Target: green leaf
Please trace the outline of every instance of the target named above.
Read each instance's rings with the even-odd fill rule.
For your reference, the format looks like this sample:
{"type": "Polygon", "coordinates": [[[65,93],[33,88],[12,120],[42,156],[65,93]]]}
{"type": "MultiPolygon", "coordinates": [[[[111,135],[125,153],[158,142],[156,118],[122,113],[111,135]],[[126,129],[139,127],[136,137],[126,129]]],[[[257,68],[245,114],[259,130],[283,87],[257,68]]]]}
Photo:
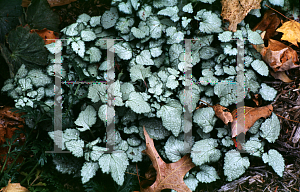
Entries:
{"type": "Polygon", "coordinates": [[[122,2],[118,5],[119,11],[124,13],[127,14],[132,14],[132,7],[130,1],[131,0],[128,0],[127,3],[123,2],[122,2]]]}
{"type": "Polygon", "coordinates": [[[98,115],[101,121],[102,120],[104,123],[105,126],[107,122],[107,125],[111,125],[109,124],[113,123],[114,117],[114,115],[107,115],[107,111],[108,111],[107,107],[109,107],[105,104],[101,105],[98,111],[98,115]]]}
{"type": "Polygon", "coordinates": [[[206,165],[201,165],[199,168],[202,170],[198,172],[196,176],[196,177],[200,182],[205,183],[210,183],[215,181],[220,178],[217,173],[217,172],[214,167],[206,165]]]}
{"type": "Polygon", "coordinates": [[[281,154],[277,151],[273,149],[271,149],[267,152],[269,153],[263,153],[262,158],[264,162],[264,163],[268,163],[281,178],[283,175],[284,170],[285,166],[284,160],[281,154]]]}
{"type": "Polygon", "coordinates": [[[272,114],[270,118],[266,119],[264,123],[263,122],[260,128],[261,132],[260,134],[261,136],[262,137],[268,140],[268,142],[273,143],[277,140],[280,133],[280,123],[278,118],[275,113],[272,112],[272,114]]]}
{"type": "Polygon", "coordinates": [[[97,163],[91,162],[85,162],[83,166],[82,167],[81,171],[82,181],[83,184],[88,182],[92,177],[96,175],[96,171],[99,169],[99,165],[97,163]]]}
{"type": "Polygon", "coordinates": [[[86,53],[90,55],[89,57],[90,63],[92,63],[99,62],[101,59],[102,54],[100,50],[99,49],[95,47],[91,47],[86,53]]]}
{"type": "Polygon", "coordinates": [[[178,14],[179,10],[177,6],[173,6],[175,7],[168,7],[159,11],[157,14],[159,15],[163,15],[168,16],[170,17],[172,21],[177,22],[179,19],[178,14]]]}
{"type": "Polygon", "coordinates": [[[101,99],[102,102],[105,103],[107,99],[106,92],[106,87],[107,85],[103,83],[99,84],[93,84],[89,86],[88,94],[88,98],[90,98],[92,102],[96,103],[97,102],[101,99]]]}
{"type": "Polygon", "coordinates": [[[205,163],[214,162],[218,161],[220,159],[221,155],[221,153],[219,149],[215,149],[218,145],[218,143],[216,139],[208,138],[210,139],[205,139],[195,142],[195,143],[192,148],[191,156],[193,163],[200,166],[205,163]]]}
{"type": "Polygon", "coordinates": [[[44,46],[44,42],[43,40],[38,34],[34,33],[30,33],[30,29],[27,25],[26,27],[18,27],[14,30],[11,31],[8,36],[8,42],[11,53],[7,50],[5,53],[5,57],[13,64],[13,73],[15,74],[15,70],[19,69],[22,64],[25,64],[26,67],[31,68],[35,68],[37,67],[33,65],[40,65],[42,66],[47,65],[47,57],[48,53],[44,46]]]}
{"type": "Polygon", "coordinates": [[[90,127],[96,123],[96,110],[90,105],[88,106],[87,106],[85,110],[80,112],[79,116],[75,122],[75,123],[77,126],[81,126],[84,128],[76,128],[80,131],[84,131],[90,129],[90,127]]]}
{"type": "Polygon", "coordinates": [[[84,141],[80,139],[78,140],[73,140],[65,142],[65,145],[68,150],[76,157],[82,157],[83,155],[83,153],[84,141]]]}
{"type": "Polygon", "coordinates": [[[271,87],[264,83],[261,84],[261,90],[260,88],[259,92],[264,100],[269,101],[273,101],[275,99],[277,92],[273,87],[271,87]]]}
{"type": "Polygon", "coordinates": [[[149,104],[146,102],[144,100],[141,94],[137,92],[132,92],[129,94],[129,98],[126,102],[125,105],[126,107],[130,107],[134,112],[138,113],[138,114],[151,112],[151,110],[149,104]]]}
{"type": "Polygon", "coordinates": [[[210,107],[206,107],[206,108],[197,109],[194,114],[193,119],[193,121],[199,125],[203,130],[204,133],[207,133],[212,131],[214,125],[217,120],[218,119],[214,116],[215,114],[214,110],[210,107]]]}
{"type": "Polygon", "coordinates": [[[251,64],[252,68],[260,74],[260,75],[264,76],[268,76],[269,72],[268,67],[265,63],[266,62],[256,59],[258,60],[253,61],[251,64]]]}
{"type": "MultiPolygon", "coordinates": [[[[139,134],[141,138],[145,139],[145,137],[143,133],[143,125],[150,137],[156,140],[160,140],[164,139],[170,135],[171,133],[163,127],[161,119],[155,118],[149,118],[145,119],[141,119],[139,122],[139,134]]],[[[134,127],[132,127],[130,128],[132,132],[134,131],[134,127]]]]}
{"type": "Polygon", "coordinates": [[[236,87],[238,87],[234,84],[227,84],[219,83],[214,86],[214,92],[220,99],[220,105],[227,107],[232,104],[236,102],[236,87]]]}
{"type": "Polygon", "coordinates": [[[57,14],[51,10],[47,0],[32,0],[28,8],[27,13],[27,20],[31,28],[32,29],[36,29],[41,30],[45,28],[54,31],[59,32],[59,18],[58,14],[57,14]]]}
{"type": "Polygon", "coordinates": [[[189,13],[193,13],[193,8],[192,3],[188,3],[190,4],[186,4],[182,9],[183,11],[189,13]]]}
{"type": "Polygon", "coordinates": [[[218,39],[222,42],[228,42],[232,40],[232,32],[230,31],[226,31],[224,32],[223,32],[218,35],[218,39]]]}
{"type": "Polygon", "coordinates": [[[224,168],[223,166],[224,171],[224,175],[227,176],[227,181],[231,181],[241,176],[250,165],[249,158],[247,157],[241,157],[240,153],[238,151],[234,150],[230,150],[225,154],[224,163],[224,168]]]}
{"type": "Polygon", "coordinates": [[[160,20],[155,16],[150,16],[147,22],[148,27],[149,25],[150,31],[150,35],[152,38],[157,39],[161,37],[162,31],[163,26],[162,25],[160,22],[160,20]]]}
{"type": "Polygon", "coordinates": [[[255,32],[251,30],[247,30],[248,34],[248,38],[249,42],[256,45],[257,44],[263,44],[264,42],[262,39],[262,38],[258,32],[255,32]]]}
{"type": "Polygon", "coordinates": [[[109,154],[104,154],[100,157],[99,162],[99,164],[101,168],[103,173],[111,173],[112,177],[117,184],[119,185],[123,185],[124,181],[124,177],[126,169],[129,164],[129,162],[127,156],[124,152],[119,152],[115,153],[109,154]]]}
{"type": "Polygon", "coordinates": [[[162,106],[158,112],[157,110],[157,117],[161,117],[163,122],[163,126],[168,130],[170,131],[177,137],[180,132],[181,128],[181,122],[182,106],[178,100],[172,99],[171,98],[170,102],[165,105],[162,106]]]}
{"type": "Polygon", "coordinates": [[[130,68],[130,75],[132,82],[136,82],[134,81],[141,79],[142,79],[144,82],[146,77],[150,77],[151,75],[151,71],[150,66],[146,68],[142,65],[134,65],[134,66],[130,68]]]}
{"type": "Polygon", "coordinates": [[[119,43],[114,45],[114,52],[117,53],[117,54],[120,58],[124,60],[128,60],[131,59],[132,55],[132,50],[130,44],[127,42],[121,42],[119,43]]]}
{"type": "Polygon", "coordinates": [[[5,39],[5,35],[15,27],[20,24],[19,21],[18,16],[19,18],[22,14],[22,10],[21,3],[22,5],[22,0],[0,0],[0,43],[3,43],[5,39]]]}
{"type": "Polygon", "coordinates": [[[81,33],[81,37],[83,41],[92,41],[96,39],[96,36],[94,32],[89,30],[82,30],[81,33]]]}
{"type": "Polygon", "coordinates": [[[261,143],[261,142],[254,140],[248,140],[243,146],[243,147],[249,154],[254,156],[261,157],[261,155],[264,151],[263,147],[261,143]]]}
{"type": "Polygon", "coordinates": [[[177,139],[173,136],[170,136],[166,143],[164,147],[166,155],[170,161],[175,162],[177,162],[179,160],[186,154],[184,146],[184,142],[177,139]]]}
{"type": "Polygon", "coordinates": [[[141,55],[137,55],[136,58],[136,63],[142,65],[154,65],[154,61],[151,59],[151,55],[149,50],[144,50],[139,54],[141,55]]]}
{"type": "Polygon", "coordinates": [[[75,52],[82,58],[84,57],[85,49],[85,45],[84,41],[78,40],[80,41],[74,42],[76,41],[72,42],[72,43],[71,45],[74,52],[75,52]]]}

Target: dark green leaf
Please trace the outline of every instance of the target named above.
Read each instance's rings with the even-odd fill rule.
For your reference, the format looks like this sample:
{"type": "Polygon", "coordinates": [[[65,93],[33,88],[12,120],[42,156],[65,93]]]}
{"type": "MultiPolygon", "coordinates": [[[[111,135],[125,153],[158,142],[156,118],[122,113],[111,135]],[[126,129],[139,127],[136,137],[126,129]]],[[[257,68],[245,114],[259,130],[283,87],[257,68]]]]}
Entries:
{"type": "Polygon", "coordinates": [[[19,18],[22,14],[22,10],[21,3],[22,5],[22,0],[0,0],[0,42],[3,43],[5,39],[5,35],[11,30],[21,23],[19,23],[19,21],[18,16],[19,18]]]}
{"type": "Polygon", "coordinates": [[[36,65],[44,66],[47,65],[47,57],[48,53],[46,49],[44,47],[44,42],[43,40],[38,34],[34,33],[30,33],[30,28],[27,26],[23,27],[17,27],[16,30],[13,30],[9,33],[8,38],[8,42],[11,53],[7,58],[9,58],[9,61],[13,64],[14,68],[14,75],[17,69],[18,70],[21,65],[21,64],[25,64],[27,68],[33,68],[35,64],[36,65]]]}
{"type": "Polygon", "coordinates": [[[10,78],[14,77],[14,68],[12,64],[11,60],[9,56],[11,55],[11,53],[7,47],[4,47],[6,46],[0,43],[0,51],[7,64],[8,68],[9,68],[10,78]]]}
{"type": "Polygon", "coordinates": [[[59,27],[59,18],[58,14],[57,14],[51,10],[47,0],[32,0],[31,3],[28,8],[27,15],[27,20],[31,28],[32,29],[36,29],[41,30],[45,28],[52,31],[59,32],[58,25],[59,27]]]}

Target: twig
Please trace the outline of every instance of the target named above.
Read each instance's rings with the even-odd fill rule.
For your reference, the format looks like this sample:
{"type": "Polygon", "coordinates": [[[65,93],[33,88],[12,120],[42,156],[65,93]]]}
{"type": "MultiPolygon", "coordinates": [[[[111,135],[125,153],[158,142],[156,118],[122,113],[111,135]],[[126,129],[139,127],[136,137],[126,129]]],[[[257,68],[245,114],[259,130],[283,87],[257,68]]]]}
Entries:
{"type": "Polygon", "coordinates": [[[274,182],[272,181],[271,183],[267,185],[265,189],[264,188],[263,192],[274,182]]]}
{"type": "Polygon", "coordinates": [[[251,179],[251,176],[246,176],[248,177],[244,177],[239,179],[227,184],[222,186],[221,189],[218,190],[218,192],[224,191],[233,190],[237,187],[238,184],[242,184],[246,182],[250,177],[251,179]]]}
{"type": "Polygon", "coordinates": [[[296,122],[296,123],[300,123],[299,121],[291,120],[277,114],[276,115],[289,121],[296,122]]]}
{"type": "Polygon", "coordinates": [[[281,93],[277,95],[275,99],[271,104],[271,105],[275,104],[280,95],[284,94],[281,92],[281,93]]]}
{"type": "Polygon", "coordinates": [[[139,177],[137,163],[136,165],[136,169],[139,182],[140,187],[141,189],[140,181],[139,177]]]}
{"type": "Polygon", "coordinates": [[[200,99],[199,98],[200,101],[206,104],[210,107],[211,107],[213,106],[208,103],[200,99]]]}
{"type": "Polygon", "coordinates": [[[278,11],[272,8],[265,4],[265,6],[269,7],[269,8],[278,13],[284,17],[292,21],[295,21],[293,20],[289,18],[288,18],[284,15],[278,11]]]}
{"type": "Polygon", "coordinates": [[[22,180],[20,184],[22,185],[27,179],[29,177],[30,177],[33,172],[37,167],[39,164],[39,163],[38,161],[34,167],[26,177],[22,180]]]}

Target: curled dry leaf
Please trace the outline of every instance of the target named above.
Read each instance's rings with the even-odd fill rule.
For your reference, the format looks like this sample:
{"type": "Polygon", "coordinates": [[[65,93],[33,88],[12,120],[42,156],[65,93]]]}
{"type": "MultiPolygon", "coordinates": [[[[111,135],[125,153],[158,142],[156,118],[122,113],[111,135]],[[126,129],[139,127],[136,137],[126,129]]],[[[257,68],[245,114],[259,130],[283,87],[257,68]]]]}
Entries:
{"type": "Polygon", "coordinates": [[[214,109],[216,116],[222,120],[227,126],[228,122],[233,122],[233,118],[232,115],[227,108],[222,106],[218,104],[211,107],[214,109]]]}
{"type": "Polygon", "coordinates": [[[45,43],[45,45],[52,43],[55,43],[55,40],[46,40],[49,39],[57,39],[59,38],[59,34],[56,32],[49,30],[45,28],[42,30],[36,30],[34,29],[30,31],[31,33],[35,32],[41,37],[42,37],[45,43]]]}
{"type": "Polygon", "coordinates": [[[261,35],[262,39],[268,40],[268,47],[265,47],[264,44],[258,45],[252,45],[256,50],[262,54],[263,60],[275,71],[270,71],[270,73],[275,79],[279,79],[284,82],[289,83],[293,81],[286,75],[284,71],[293,68],[299,67],[300,65],[295,65],[298,60],[297,52],[291,48],[280,42],[275,40],[270,39],[276,32],[276,27],[278,27],[280,20],[277,15],[272,10],[267,10],[261,22],[257,24],[257,26],[252,29],[253,31],[258,30],[265,31],[261,35]]]}
{"type": "Polygon", "coordinates": [[[300,42],[300,23],[296,22],[295,20],[291,20],[284,23],[283,24],[281,27],[276,30],[276,31],[284,33],[281,39],[281,40],[285,40],[293,44],[298,47],[298,42],[300,42]]]}
{"type": "Polygon", "coordinates": [[[239,114],[241,113],[245,113],[245,120],[243,115],[239,115],[237,119],[237,109],[236,109],[232,112],[232,116],[235,117],[235,118],[232,124],[231,123],[232,137],[234,137],[238,135],[243,132],[246,133],[254,124],[257,120],[263,117],[264,118],[266,118],[270,116],[273,110],[273,106],[272,105],[269,105],[265,106],[256,108],[248,107],[247,106],[238,108],[239,114]],[[242,128],[244,123],[245,123],[245,129],[242,128]]]}
{"type": "Polygon", "coordinates": [[[11,183],[11,179],[10,178],[7,186],[2,188],[0,191],[3,192],[28,192],[30,191],[26,188],[20,185],[20,183],[11,183]]]}
{"type": "MultiPolygon", "coordinates": [[[[146,149],[142,151],[144,153],[148,155],[152,162],[153,166],[156,171],[156,180],[152,185],[145,188],[141,187],[141,192],[159,192],[164,189],[172,189],[178,192],[192,192],[187,186],[183,180],[183,178],[187,172],[195,166],[188,154],[183,157],[178,161],[174,163],[167,164],[163,161],[155,148],[153,140],[149,136],[144,127],[143,128],[146,141],[146,149]]],[[[149,178],[153,177],[153,174],[147,173],[149,178]]],[[[153,173],[153,168],[152,171],[153,173]]]]}
{"type": "Polygon", "coordinates": [[[284,44],[280,42],[275,40],[269,39],[269,42],[268,47],[266,47],[260,52],[264,61],[276,72],[279,71],[285,71],[294,68],[300,67],[300,65],[295,65],[295,63],[299,61],[298,58],[297,52],[291,48],[284,44]]]}
{"type": "Polygon", "coordinates": [[[252,30],[255,31],[257,30],[266,31],[266,34],[265,34],[263,39],[266,40],[268,40],[275,35],[276,35],[276,30],[280,23],[280,19],[276,13],[272,10],[267,10],[264,15],[262,19],[252,30]]]}
{"type": "Polygon", "coordinates": [[[222,7],[222,11],[221,15],[223,19],[223,20],[231,22],[228,28],[231,31],[235,32],[237,29],[237,24],[241,22],[252,9],[259,9],[262,7],[260,6],[261,0],[223,0],[221,1],[222,7]]]}

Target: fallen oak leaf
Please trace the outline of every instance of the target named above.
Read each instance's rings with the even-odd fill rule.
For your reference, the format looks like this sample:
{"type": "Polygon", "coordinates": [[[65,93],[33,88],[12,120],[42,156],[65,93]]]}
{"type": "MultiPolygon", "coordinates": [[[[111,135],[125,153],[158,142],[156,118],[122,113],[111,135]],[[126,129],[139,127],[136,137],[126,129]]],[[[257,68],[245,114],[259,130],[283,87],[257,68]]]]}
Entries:
{"type": "MultiPolygon", "coordinates": [[[[153,166],[156,171],[156,179],[154,183],[150,186],[145,188],[141,187],[141,192],[159,192],[164,189],[172,189],[178,192],[192,192],[187,186],[183,180],[183,178],[187,172],[195,166],[188,154],[183,157],[178,161],[174,163],[167,164],[163,161],[155,148],[154,144],[153,139],[151,139],[146,131],[144,125],[143,127],[144,133],[146,141],[146,149],[142,151],[144,153],[148,155],[152,162],[153,166]]],[[[152,173],[147,176],[151,177],[152,173]]]]}
{"type": "Polygon", "coordinates": [[[285,40],[293,44],[298,47],[299,47],[297,42],[300,42],[300,34],[299,36],[300,30],[300,23],[294,20],[292,20],[284,23],[283,24],[281,27],[276,30],[276,31],[284,33],[281,39],[281,40],[285,40]]]}
{"type": "Polygon", "coordinates": [[[11,183],[11,179],[10,178],[7,186],[2,188],[0,191],[3,192],[28,192],[30,191],[26,188],[20,185],[20,183],[11,183]]]}
{"type": "Polygon", "coordinates": [[[270,116],[273,110],[273,106],[271,104],[266,106],[256,108],[248,107],[246,106],[238,108],[239,113],[244,113],[245,115],[240,115],[239,115],[237,119],[237,109],[236,109],[232,112],[232,116],[236,117],[235,118],[232,124],[231,124],[232,138],[237,136],[238,135],[243,132],[246,133],[254,124],[257,120],[263,117],[264,118],[266,118],[270,116]],[[242,130],[242,129],[244,122],[245,124],[244,130],[242,130]],[[244,116],[245,116],[245,120],[244,117],[244,116]]]}

